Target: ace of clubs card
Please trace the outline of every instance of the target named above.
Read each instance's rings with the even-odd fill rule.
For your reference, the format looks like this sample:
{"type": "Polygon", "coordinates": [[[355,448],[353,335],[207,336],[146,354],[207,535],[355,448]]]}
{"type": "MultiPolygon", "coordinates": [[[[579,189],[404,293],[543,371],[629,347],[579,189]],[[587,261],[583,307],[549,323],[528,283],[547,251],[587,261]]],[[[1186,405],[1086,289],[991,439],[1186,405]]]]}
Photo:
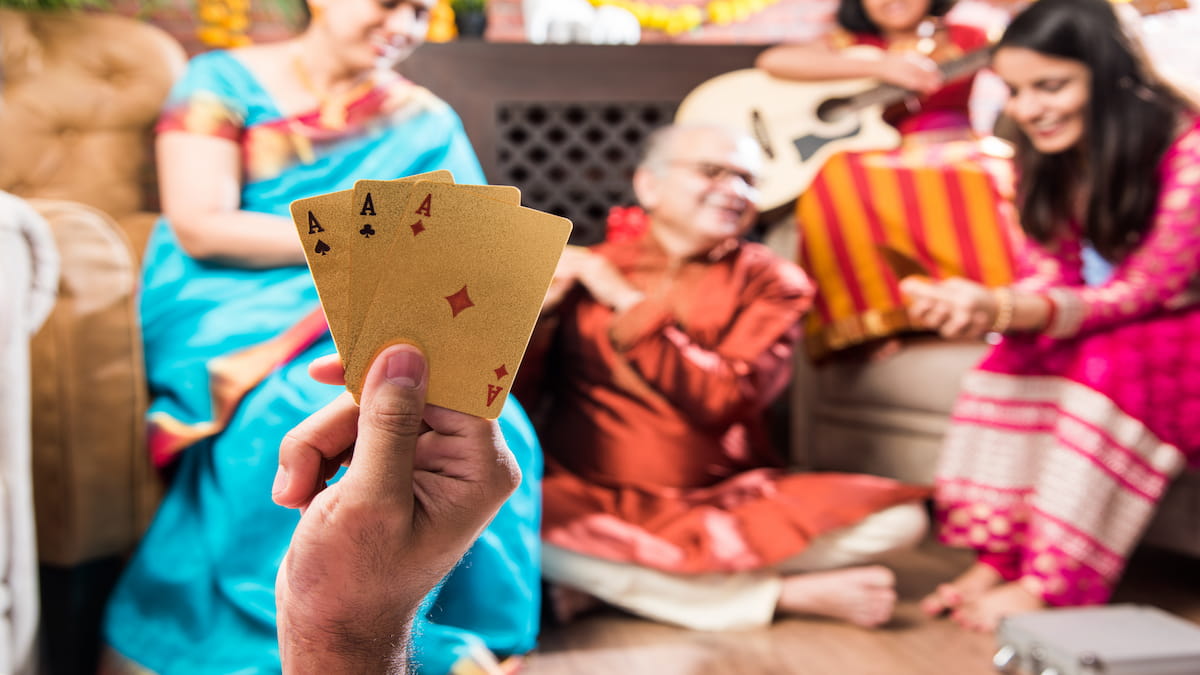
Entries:
{"type": "MultiPolygon", "coordinates": [[[[448,171],[433,174],[421,174],[399,181],[360,180],[355,183],[352,204],[355,234],[351,236],[349,260],[349,314],[351,323],[350,332],[357,336],[382,275],[398,262],[388,255],[398,232],[424,227],[421,214],[406,209],[407,202],[414,185],[422,181],[454,184],[448,171]]],[[[518,188],[510,186],[460,185],[460,189],[511,204],[519,204],[521,195],[518,188]]],[[[348,351],[342,352],[344,362],[353,354],[355,338],[347,343],[348,351]]]]}
{"type": "Polygon", "coordinates": [[[470,194],[456,185],[424,182],[413,188],[406,210],[410,215],[420,213],[423,227],[401,229],[387,258],[395,263],[382,275],[346,368],[347,387],[357,398],[370,363],[384,347],[401,341],[417,345],[426,355],[430,371],[427,402],[489,419],[497,418],[507,397],[572,225],[568,219],[470,194]]]}

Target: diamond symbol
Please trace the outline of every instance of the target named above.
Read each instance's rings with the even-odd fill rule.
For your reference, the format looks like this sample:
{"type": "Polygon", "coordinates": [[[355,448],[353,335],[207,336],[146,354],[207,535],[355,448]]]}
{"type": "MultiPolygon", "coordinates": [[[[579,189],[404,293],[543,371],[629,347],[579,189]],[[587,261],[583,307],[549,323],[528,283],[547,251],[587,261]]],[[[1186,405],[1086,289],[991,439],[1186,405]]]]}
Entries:
{"type": "Polygon", "coordinates": [[[417,222],[413,223],[410,227],[414,236],[415,236],[426,230],[422,220],[418,220],[417,222]]]}
{"type": "Polygon", "coordinates": [[[458,292],[444,298],[450,303],[452,313],[452,317],[457,317],[459,313],[468,308],[474,306],[474,302],[470,299],[467,288],[465,284],[458,292]]]}
{"type": "Polygon", "coordinates": [[[494,370],[497,380],[502,379],[509,374],[505,366],[506,365],[502,365],[494,370]]]}

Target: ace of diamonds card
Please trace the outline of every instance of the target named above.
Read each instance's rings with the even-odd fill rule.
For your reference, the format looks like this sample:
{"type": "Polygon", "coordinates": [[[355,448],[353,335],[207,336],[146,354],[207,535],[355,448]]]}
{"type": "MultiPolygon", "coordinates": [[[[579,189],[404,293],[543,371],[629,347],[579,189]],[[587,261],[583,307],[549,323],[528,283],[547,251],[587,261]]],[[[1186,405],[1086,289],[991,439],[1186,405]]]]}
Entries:
{"type": "Polygon", "coordinates": [[[385,255],[387,263],[362,320],[362,326],[345,367],[347,386],[357,398],[371,361],[384,347],[401,341],[417,345],[427,356],[430,375],[427,402],[489,419],[497,418],[513,382],[556,266],[571,230],[570,220],[480,196],[451,183],[418,182],[413,185],[405,207],[410,216],[420,216],[421,228],[402,227],[385,255]]]}

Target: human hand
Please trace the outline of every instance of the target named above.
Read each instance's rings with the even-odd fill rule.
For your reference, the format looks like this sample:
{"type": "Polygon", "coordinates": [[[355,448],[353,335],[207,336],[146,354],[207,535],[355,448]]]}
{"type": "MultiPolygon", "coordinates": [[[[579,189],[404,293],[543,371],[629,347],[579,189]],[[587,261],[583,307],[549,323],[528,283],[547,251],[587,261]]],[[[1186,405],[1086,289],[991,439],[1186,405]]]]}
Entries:
{"type": "Polygon", "coordinates": [[[556,308],[578,280],[581,253],[587,254],[586,248],[575,245],[567,245],[561,255],[542,305],[542,311],[545,312],[556,308]]]}
{"type": "Polygon", "coordinates": [[[885,82],[924,95],[931,94],[943,86],[944,79],[935,62],[927,57],[917,54],[889,54],[884,55],[877,63],[877,78],[885,82]]]}
{"type": "Polygon", "coordinates": [[[613,263],[606,258],[585,248],[571,247],[569,259],[565,252],[559,264],[565,269],[564,273],[570,273],[582,284],[597,301],[610,307],[617,312],[621,312],[638,303],[644,298],[644,294],[629,283],[613,263]]]}
{"type": "MultiPolygon", "coordinates": [[[[392,672],[404,664],[411,621],[424,596],[450,571],[520,482],[520,472],[495,423],[424,403],[428,374],[424,357],[411,345],[387,347],[372,364],[364,385],[360,409],[346,393],[291,430],[280,446],[280,468],[272,494],[278,505],[301,509],[302,516],[277,575],[276,588],[280,650],[285,673],[392,672]],[[325,486],[341,465],[350,467],[336,484],[325,486]]],[[[336,356],[315,362],[309,371],[317,380],[332,384],[340,383],[344,375],[336,356]]]]}
{"type": "Polygon", "coordinates": [[[995,296],[984,285],[965,279],[956,277],[940,281],[917,277],[907,277],[900,282],[900,290],[909,298],[908,315],[916,325],[934,329],[945,338],[979,337],[988,332],[995,321],[998,309],[995,296]]]}

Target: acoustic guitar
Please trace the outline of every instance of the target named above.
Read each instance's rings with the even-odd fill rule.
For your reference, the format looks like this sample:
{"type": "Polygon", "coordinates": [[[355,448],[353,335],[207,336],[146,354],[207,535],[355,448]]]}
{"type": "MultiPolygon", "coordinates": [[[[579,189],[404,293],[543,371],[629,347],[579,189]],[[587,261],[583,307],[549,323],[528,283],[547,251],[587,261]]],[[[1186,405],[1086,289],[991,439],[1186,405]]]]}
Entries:
{"type": "MultiPolygon", "coordinates": [[[[760,69],[748,68],[725,73],[703,83],[687,95],[677,110],[676,122],[716,123],[744,131],[758,140],[766,160],[760,184],[759,209],[767,211],[780,207],[797,198],[809,185],[828,158],[840,151],[887,150],[900,144],[900,133],[884,120],[884,111],[889,106],[914,96],[913,92],[891,84],[882,84],[870,78],[820,81],[799,81],[775,77],[760,69]]],[[[964,77],[987,65],[990,60],[990,48],[982,48],[945,63],[938,67],[946,83],[964,77]]],[[[881,52],[873,47],[858,46],[845,49],[845,53],[862,52],[865,59],[881,52]]]]}

